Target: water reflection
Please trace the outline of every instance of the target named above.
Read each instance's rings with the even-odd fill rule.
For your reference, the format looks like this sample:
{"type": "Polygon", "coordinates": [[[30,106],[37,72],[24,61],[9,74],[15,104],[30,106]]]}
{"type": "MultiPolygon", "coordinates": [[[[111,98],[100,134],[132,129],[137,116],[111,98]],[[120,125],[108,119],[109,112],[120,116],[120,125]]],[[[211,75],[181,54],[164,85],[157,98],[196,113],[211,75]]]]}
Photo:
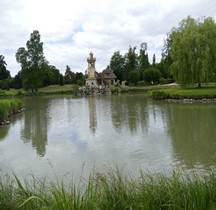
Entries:
{"type": "Polygon", "coordinates": [[[169,132],[172,139],[172,145],[174,150],[174,154],[175,158],[188,168],[192,168],[196,165],[211,165],[215,161],[214,158],[216,158],[216,130],[214,126],[216,122],[216,111],[215,104],[169,104],[167,107],[167,121],[169,128],[169,132]]]}
{"type": "Polygon", "coordinates": [[[4,126],[0,126],[0,141],[5,139],[7,137],[9,129],[9,125],[2,125],[4,126]]]}
{"type": "Polygon", "coordinates": [[[95,134],[97,126],[97,113],[96,108],[97,110],[96,103],[96,97],[92,96],[91,96],[89,97],[88,98],[89,117],[89,127],[93,134],[95,134]]]}
{"type": "Polygon", "coordinates": [[[115,128],[120,131],[125,127],[129,129],[131,133],[132,134],[136,135],[138,127],[142,126],[141,127],[143,132],[147,132],[148,128],[149,118],[149,113],[147,101],[145,95],[134,95],[136,96],[130,95],[120,95],[122,96],[113,97],[111,101],[111,111],[112,121],[115,128]]]}
{"type": "Polygon", "coordinates": [[[8,135],[11,127],[12,126],[17,123],[17,122],[22,120],[23,116],[23,113],[19,113],[19,114],[14,115],[10,117],[10,124],[8,125],[4,125],[0,126],[0,141],[5,139],[8,135]]]}
{"type": "Polygon", "coordinates": [[[47,138],[48,121],[47,120],[48,100],[44,98],[43,98],[39,100],[38,99],[37,97],[34,97],[30,99],[25,99],[29,102],[25,103],[26,107],[25,106],[26,109],[24,117],[24,124],[22,128],[21,129],[21,137],[22,139],[25,143],[32,142],[32,147],[36,149],[37,154],[40,156],[44,156],[46,152],[47,138]]]}
{"type": "Polygon", "coordinates": [[[179,166],[183,166],[187,169],[197,165],[204,168],[208,164],[214,165],[216,163],[209,161],[216,157],[216,131],[215,127],[216,117],[216,108],[215,104],[186,104],[170,103],[162,101],[153,101],[148,99],[145,95],[141,94],[131,95],[124,94],[104,97],[84,97],[72,98],[71,96],[63,97],[42,97],[26,98],[25,103],[26,109],[24,113],[14,118],[22,120],[14,121],[8,126],[0,128],[0,139],[7,139],[7,141],[0,141],[0,166],[6,171],[10,169],[18,169],[22,171],[28,167],[32,167],[40,174],[47,174],[47,167],[46,160],[49,159],[58,174],[62,174],[72,171],[79,170],[84,162],[90,172],[94,165],[98,166],[106,164],[111,161],[121,165],[126,165],[129,170],[134,171],[138,169],[149,170],[161,170],[170,171],[179,166]]]}

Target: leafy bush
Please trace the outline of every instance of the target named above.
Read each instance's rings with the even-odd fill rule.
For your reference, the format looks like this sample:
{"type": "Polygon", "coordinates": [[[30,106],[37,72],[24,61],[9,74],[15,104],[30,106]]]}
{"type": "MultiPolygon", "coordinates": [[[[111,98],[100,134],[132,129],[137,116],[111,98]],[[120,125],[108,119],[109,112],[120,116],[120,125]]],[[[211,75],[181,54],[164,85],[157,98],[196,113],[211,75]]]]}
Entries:
{"type": "Polygon", "coordinates": [[[129,81],[135,85],[135,87],[138,81],[139,81],[139,77],[140,77],[139,71],[135,70],[133,72],[132,70],[129,74],[129,81]]]}
{"type": "Polygon", "coordinates": [[[159,82],[159,80],[161,76],[160,70],[153,67],[149,67],[151,68],[146,69],[143,74],[144,80],[149,83],[154,84],[158,84],[159,82]]]}
{"type": "Polygon", "coordinates": [[[152,91],[151,92],[152,98],[156,100],[160,100],[169,98],[169,94],[167,93],[163,90],[154,90],[152,91]]]}
{"type": "Polygon", "coordinates": [[[17,90],[16,96],[19,97],[23,96],[23,94],[21,90],[19,90],[18,92],[17,90]]]}
{"type": "Polygon", "coordinates": [[[139,81],[137,84],[137,86],[146,86],[147,85],[145,81],[139,81]]]}
{"type": "Polygon", "coordinates": [[[160,84],[169,84],[175,82],[173,79],[170,79],[160,78],[159,81],[160,84]]]}

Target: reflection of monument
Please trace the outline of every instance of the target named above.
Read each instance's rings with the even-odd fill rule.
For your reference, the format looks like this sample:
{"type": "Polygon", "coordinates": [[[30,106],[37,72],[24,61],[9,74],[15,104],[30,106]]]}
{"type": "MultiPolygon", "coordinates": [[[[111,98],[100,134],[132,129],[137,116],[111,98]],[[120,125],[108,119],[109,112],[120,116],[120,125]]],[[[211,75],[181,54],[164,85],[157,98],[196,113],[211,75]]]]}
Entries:
{"type": "Polygon", "coordinates": [[[93,85],[97,85],[97,81],[95,67],[96,58],[93,57],[93,53],[91,52],[89,55],[88,59],[87,57],[88,67],[87,71],[88,73],[88,77],[86,81],[86,85],[92,86],[93,85]]]}
{"type": "Polygon", "coordinates": [[[97,116],[96,109],[96,105],[95,101],[96,102],[94,97],[90,97],[88,98],[89,108],[89,126],[92,132],[95,133],[97,125],[97,116]]]}

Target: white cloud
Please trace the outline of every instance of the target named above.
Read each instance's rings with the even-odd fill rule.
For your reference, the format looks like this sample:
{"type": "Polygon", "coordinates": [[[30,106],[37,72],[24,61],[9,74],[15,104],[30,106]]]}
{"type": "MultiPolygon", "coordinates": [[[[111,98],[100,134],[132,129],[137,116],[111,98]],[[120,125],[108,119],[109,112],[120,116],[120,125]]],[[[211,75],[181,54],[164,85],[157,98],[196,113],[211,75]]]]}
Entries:
{"type": "Polygon", "coordinates": [[[39,30],[41,35],[41,39],[44,43],[44,53],[50,64],[55,66],[64,74],[66,64],[69,65],[73,71],[80,71],[84,72],[87,67],[86,58],[91,50],[97,58],[96,66],[99,72],[107,66],[114,51],[120,50],[123,55],[128,49],[129,45],[138,47],[143,41],[148,43],[149,60],[151,61],[154,53],[159,61],[164,39],[173,26],[177,26],[180,21],[190,15],[195,18],[206,16],[211,16],[216,18],[216,2],[211,0],[190,0],[192,1],[180,0],[173,1],[165,0],[117,0],[90,0],[92,1],[81,0],[77,1],[73,0],[18,0],[14,1],[10,0],[1,0],[0,5],[0,24],[2,28],[0,32],[0,54],[4,55],[10,71],[13,76],[18,72],[20,68],[15,59],[15,54],[18,48],[24,46],[29,39],[30,33],[34,30],[39,30]]]}

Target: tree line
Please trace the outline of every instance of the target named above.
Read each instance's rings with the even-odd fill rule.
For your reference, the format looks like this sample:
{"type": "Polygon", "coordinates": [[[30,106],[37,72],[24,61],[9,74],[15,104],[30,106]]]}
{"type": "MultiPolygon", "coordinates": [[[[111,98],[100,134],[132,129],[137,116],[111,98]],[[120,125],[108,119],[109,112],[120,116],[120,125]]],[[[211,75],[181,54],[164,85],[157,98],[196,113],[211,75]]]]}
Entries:
{"type": "Polygon", "coordinates": [[[126,84],[130,85],[130,84],[134,85],[141,84],[139,85],[157,84],[160,82],[166,83],[164,82],[169,81],[173,79],[169,73],[168,68],[166,68],[162,61],[160,63],[156,63],[156,57],[154,53],[152,60],[152,64],[150,64],[148,55],[147,50],[147,43],[141,43],[139,53],[136,52],[137,48],[135,45],[135,47],[129,46],[128,52],[123,55],[118,51],[114,52],[114,53],[111,58],[110,63],[110,68],[113,70],[117,77],[120,83],[123,81],[126,81],[126,84]]]}
{"type": "Polygon", "coordinates": [[[65,75],[61,74],[59,70],[54,66],[49,64],[44,55],[43,50],[43,43],[40,39],[40,35],[39,31],[35,30],[31,33],[30,38],[26,43],[26,47],[20,47],[17,51],[15,56],[17,61],[20,65],[21,69],[15,77],[11,77],[10,72],[6,69],[7,64],[5,60],[3,55],[0,55],[0,89],[6,89],[13,88],[18,89],[22,88],[27,91],[36,92],[38,88],[50,85],[78,84],[80,85],[84,84],[85,79],[85,75],[81,72],[72,72],[69,66],[66,66],[65,75]]]}
{"type": "MultiPolygon", "coordinates": [[[[189,16],[181,21],[178,27],[174,27],[168,35],[165,41],[160,62],[156,64],[156,58],[154,54],[150,65],[147,49],[147,43],[141,43],[140,48],[129,46],[128,52],[123,55],[118,51],[114,52],[109,63],[110,67],[116,75],[119,82],[126,81],[126,84],[138,85],[155,84],[161,83],[162,84],[174,81],[178,82],[182,86],[188,86],[197,84],[199,88],[203,83],[216,82],[216,25],[214,19],[210,17],[195,20],[189,16]]],[[[40,40],[40,36],[39,31],[32,31],[30,38],[27,42],[26,47],[20,47],[16,53],[16,61],[20,64],[21,69],[16,76],[12,78],[9,71],[6,67],[7,65],[2,54],[0,57],[0,88],[7,89],[11,87],[16,88],[22,88],[36,92],[39,87],[57,84],[61,85],[66,84],[76,84],[81,85],[85,84],[85,75],[81,72],[73,72],[67,64],[64,75],[54,66],[49,64],[43,53],[43,44],[40,40]]]]}
{"type": "Polygon", "coordinates": [[[216,81],[216,25],[214,19],[210,17],[195,19],[189,16],[180,22],[178,27],[174,27],[168,35],[165,41],[161,60],[159,63],[154,62],[156,61],[155,55],[153,55],[152,63],[150,66],[147,51],[147,43],[143,43],[141,44],[139,53],[136,53],[136,47],[132,47],[130,46],[128,51],[125,55],[121,55],[120,51],[116,51],[113,55],[110,62],[110,66],[119,79],[121,81],[125,80],[129,83],[136,84],[142,81],[146,83],[166,83],[174,80],[183,87],[194,85],[201,87],[201,84],[216,81]]]}

